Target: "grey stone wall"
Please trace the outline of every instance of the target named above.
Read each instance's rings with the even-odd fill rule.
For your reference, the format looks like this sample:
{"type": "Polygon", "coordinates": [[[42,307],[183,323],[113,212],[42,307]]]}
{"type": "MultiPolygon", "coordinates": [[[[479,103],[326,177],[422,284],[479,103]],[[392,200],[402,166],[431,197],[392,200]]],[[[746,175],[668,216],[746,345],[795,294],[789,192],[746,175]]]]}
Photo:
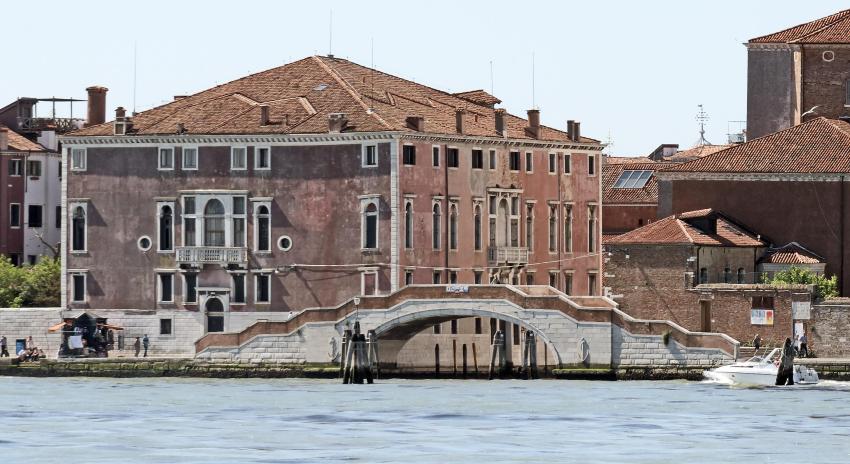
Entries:
{"type": "Polygon", "coordinates": [[[809,348],[819,357],[829,357],[833,358],[842,357],[850,357],[850,303],[835,305],[826,304],[820,305],[813,305],[811,317],[809,324],[809,348]]]}
{"type": "Polygon", "coordinates": [[[614,352],[613,361],[614,366],[642,366],[663,367],[667,366],[708,367],[734,361],[731,355],[717,349],[691,348],[683,346],[672,340],[666,346],[661,336],[648,335],[634,335],[618,327],[614,327],[612,331],[613,335],[614,352]]]}

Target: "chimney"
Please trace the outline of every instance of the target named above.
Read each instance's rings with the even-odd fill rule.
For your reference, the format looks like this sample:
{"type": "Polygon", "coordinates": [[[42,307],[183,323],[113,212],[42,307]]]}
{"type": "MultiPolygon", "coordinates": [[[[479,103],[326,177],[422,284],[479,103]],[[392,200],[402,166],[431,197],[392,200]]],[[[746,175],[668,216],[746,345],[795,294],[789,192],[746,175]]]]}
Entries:
{"type": "Polygon", "coordinates": [[[407,116],[406,121],[407,127],[415,131],[420,132],[424,132],[424,117],[420,116],[407,116]]]}
{"type": "Polygon", "coordinates": [[[464,133],[463,120],[463,115],[466,111],[463,109],[458,108],[455,110],[456,116],[456,131],[459,135],[464,133]]]}
{"type": "Polygon", "coordinates": [[[183,99],[187,97],[187,95],[174,95],[173,100],[174,98],[174,102],[175,101],[183,99]]]}
{"type": "Polygon", "coordinates": [[[573,128],[573,133],[574,137],[573,140],[577,142],[581,140],[580,122],[575,120],[573,128]]]}
{"type": "Polygon", "coordinates": [[[269,124],[269,106],[264,104],[259,106],[260,108],[260,124],[261,126],[265,126],[269,124]]]}
{"type": "Polygon", "coordinates": [[[328,116],[328,127],[329,133],[339,133],[343,131],[346,127],[347,123],[347,118],[345,113],[330,113],[328,116]]]}
{"type": "Polygon", "coordinates": [[[570,140],[574,140],[573,134],[574,132],[575,121],[573,120],[568,120],[567,123],[567,131],[568,139],[570,140]]]}
{"type": "Polygon", "coordinates": [[[0,151],[3,151],[8,150],[9,137],[8,136],[9,129],[5,127],[0,127],[0,151]]]}
{"type": "Polygon", "coordinates": [[[105,123],[106,94],[108,89],[101,86],[91,86],[86,89],[88,94],[87,109],[87,117],[86,126],[90,126],[105,123]]]}
{"type": "Polygon", "coordinates": [[[506,136],[505,124],[504,117],[507,110],[500,108],[495,110],[494,114],[495,120],[495,130],[499,136],[506,136]]]}
{"type": "Polygon", "coordinates": [[[540,138],[540,113],[539,109],[531,109],[527,110],[528,120],[529,125],[528,129],[531,134],[534,138],[540,138]]]}
{"type": "Polygon", "coordinates": [[[115,111],[115,119],[113,123],[113,135],[126,135],[128,131],[128,127],[130,123],[128,118],[126,116],[126,110],[122,107],[118,106],[115,111]]]}
{"type": "Polygon", "coordinates": [[[178,123],[177,126],[177,134],[184,134],[188,131],[186,131],[184,123],[178,123]]]}

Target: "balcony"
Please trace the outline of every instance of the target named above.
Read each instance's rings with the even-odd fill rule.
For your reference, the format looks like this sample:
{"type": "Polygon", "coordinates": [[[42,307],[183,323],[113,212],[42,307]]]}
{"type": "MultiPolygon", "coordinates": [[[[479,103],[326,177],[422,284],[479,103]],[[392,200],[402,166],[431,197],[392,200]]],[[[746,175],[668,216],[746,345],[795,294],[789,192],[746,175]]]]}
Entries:
{"type": "Polygon", "coordinates": [[[176,247],[176,260],[178,264],[194,264],[198,265],[209,264],[219,264],[224,266],[232,264],[242,265],[247,264],[248,258],[248,253],[247,248],[241,247],[176,247]]]}
{"type": "Polygon", "coordinates": [[[490,263],[499,264],[528,264],[528,247],[506,247],[492,246],[488,248],[488,259],[490,263]]]}
{"type": "Polygon", "coordinates": [[[18,117],[18,130],[22,132],[35,132],[48,129],[54,130],[59,134],[82,128],[86,120],[71,118],[47,118],[25,117],[18,117]]]}

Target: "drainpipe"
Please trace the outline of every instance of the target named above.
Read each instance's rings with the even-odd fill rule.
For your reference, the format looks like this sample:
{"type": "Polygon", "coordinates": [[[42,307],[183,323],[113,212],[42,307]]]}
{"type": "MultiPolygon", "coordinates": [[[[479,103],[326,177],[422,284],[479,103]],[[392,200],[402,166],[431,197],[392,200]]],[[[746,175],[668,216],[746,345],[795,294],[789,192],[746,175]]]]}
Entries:
{"type": "Polygon", "coordinates": [[[442,147],[444,147],[444,161],[443,165],[444,175],[444,191],[445,201],[444,218],[445,230],[443,234],[445,239],[443,244],[444,260],[445,269],[444,273],[447,280],[446,283],[449,284],[449,253],[450,243],[449,238],[450,230],[450,214],[449,191],[448,158],[449,160],[448,148],[447,144],[442,147]]]}
{"type": "MultiPolygon", "coordinates": [[[[559,166],[556,176],[557,200],[556,212],[556,246],[558,261],[558,281],[560,281],[561,276],[563,273],[562,252],[563,250],[562,243],[565,233],[563,229],[565,220],[564,215],[564,205],[561,204],[561,185],[564,166],[559,166]]],[[[574,289],[570,289],[571,293],[575,293],[574,289]]],[[[564,162],[560,160],[559,164],[564,162]]],[[[574,281],[572,285],[576,285],[574,281]]]]}
{"type": "Polygon", "coordinates": [[[845,175],[841,175],[840,182],[841,180],[840,195],[841,195],[840,202],[840,251],[841,255],[839,275],[840,275],[841,287],[841,294],[844,294],[845,278],[844,274],[845,264],[845,209],[845,175]]]}

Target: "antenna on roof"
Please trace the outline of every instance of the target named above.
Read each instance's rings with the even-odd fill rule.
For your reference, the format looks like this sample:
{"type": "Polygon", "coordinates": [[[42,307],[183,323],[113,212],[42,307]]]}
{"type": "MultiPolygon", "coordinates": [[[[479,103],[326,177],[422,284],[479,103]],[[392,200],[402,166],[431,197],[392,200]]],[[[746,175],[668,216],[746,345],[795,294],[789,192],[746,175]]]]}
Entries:
{"type": "Polygon", "coordinates": [[[604,151],[606,155],[610,155],[613,151],[614,144],[614,140],[612,134],[612,132],[609,128],[607,139],[605,143],[605,147],[603,151],[604,151]]]}
{"type": "Polygon", "coordinates": [[[699,110],[695,118],[698,122],[700,127],[700,137],[695,145],[697,146],[712,145],[704,136],[705,132],[705,123],[710,120],[709,115],[705,112],[702,104],[698,105],[699,110]]]}
{"type": "Polygon", "coordinates": [[[137,42],[134,42],[134,48],[133,79],[133,104],[132,115],[136,115],[136,101],[137,79],[137,42]]]}
{"type": "Polygon", "coordinates": [[[532,54],[532,108],[536,108],[536,104],[535,83],[535,55],[533,51],[532,54]]]}
{"type": "Polygon", "coordinates": [[[493,64],[493,60],[490,60],[490,85],[491,95],[494,95],[494,77],[493,64]]]}
{"type": "Polygon", "coordinates": [[[331,8],[330,12],[329,23],[329,48],[328,57],[333,58],[332,48],[333,28],[333,11],[331,8]]]}

